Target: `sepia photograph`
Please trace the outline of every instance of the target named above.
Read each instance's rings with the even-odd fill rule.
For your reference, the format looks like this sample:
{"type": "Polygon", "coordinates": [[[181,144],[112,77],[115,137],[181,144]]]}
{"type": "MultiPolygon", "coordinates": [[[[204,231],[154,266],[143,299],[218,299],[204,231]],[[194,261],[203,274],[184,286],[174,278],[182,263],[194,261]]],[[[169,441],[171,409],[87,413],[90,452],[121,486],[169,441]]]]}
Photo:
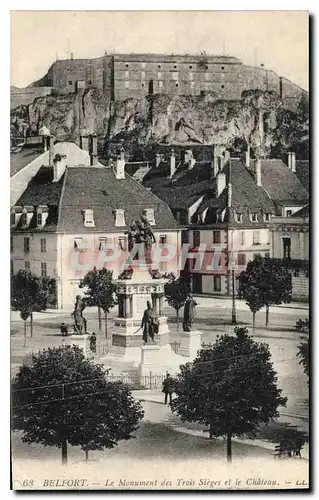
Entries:
{"type": "Polygon", "coordinates": [[[10,296],[11,490],[46,491],[102,490],[109,491],[226,491],[309,490],[310,442],[309,438],[310,328],[309,298],[310,294],[309,237],[310,229],[309,12],[305,10],[231,11],[11,10],[10,17],[11,56],[10,99],[10,296]]]}

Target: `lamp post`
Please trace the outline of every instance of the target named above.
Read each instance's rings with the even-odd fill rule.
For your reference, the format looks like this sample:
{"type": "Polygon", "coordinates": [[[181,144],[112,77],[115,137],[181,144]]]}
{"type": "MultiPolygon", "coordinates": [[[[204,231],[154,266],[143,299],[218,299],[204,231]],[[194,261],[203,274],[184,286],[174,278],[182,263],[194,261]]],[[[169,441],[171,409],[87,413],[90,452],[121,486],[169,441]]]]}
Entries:
{"type": "Polygon", "coordinates": [[[235,266],[236,264],[234,259],[233,258],[230,262],[230,267],[232,279],[232,324],[237,324],[236,309],[235,290],[235,266]]]}

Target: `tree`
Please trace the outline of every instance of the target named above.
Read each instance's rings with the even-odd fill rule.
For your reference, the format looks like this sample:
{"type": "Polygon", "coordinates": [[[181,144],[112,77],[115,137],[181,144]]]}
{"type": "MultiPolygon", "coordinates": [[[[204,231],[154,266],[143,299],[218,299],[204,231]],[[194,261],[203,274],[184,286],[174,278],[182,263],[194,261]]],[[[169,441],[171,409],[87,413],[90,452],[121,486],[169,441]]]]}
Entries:
{"type": "Polygon", "coordinates": [[[281,262],[270,258],[257,255],[254,259],[247,264],[246,270],[241,273],[239,277],[239,295],[245,298],[254,315],[254,307],[260,306],[258,310],[262,307],[266,306],[266,326],[268,326],[269,318],[269,309],[271,305],[277,305],[290,302],[292,297],[292,287],[291,276],[285,267],[282,266],[281,262]],[[250,306],[252,303],[253,308],[250,306]]]}
{"type": "Polygon", "coordinates": [[[308,386],[309,384],[310,360],[309,351],[309,338],[303,337],[302,336],[302,340],[298,346],[298,350],[297,355],[300,358],[299,363],[303,368],[304,372],[306,375],[308,379],[308,386]]]}
{"type": "Polygon", "coordinates": [[[87,273],[81,281],[80,286],[81,288],[86,287],[85,296],[85,301],[88,306],[96,306],[101,309],[102,309],[105,315],[105,336],[107,339],[107,317],[110,310],[117,304],[116,291],[116,285],[113,280],[113,271],[103,268],[99,270],[95,268],[87,273]]]}
{"type": "Polygon", "coordinates": [[[33,312],[45,311],[54,286],[54,280],[50,278],[40,277],[26,270],[20,270],[11,277],[11,306],[13,310],[19,311],[22,318],[25,322],[30,315],[30,332],[32,338],[33,330],[33,312]]]}
{"type": "Polygon", "coordinates": [[[177,325],[177,331],[179,331],[179,311],[184,305],[190,292],[190,281],[188,277],[182,277],[176,278],[174,274],[169,275],[169,281],[165,285],[164,291],[166,299],[169,305],[173,307],[176,311],[177,325]]]}
{"type": "Polygon", "coordinates": [[[248,329],[236,327],[234,336],[222,335],[211,348],[199,351],[197,356],[192,364],[188,363],[180,367],[181,371],[177,376],[175,387],[176,398],[171,403],[172,411],[177,413],[183,421],[198,422],[209,426],[209,433],[210,437],[226,436],[227,446],[227,459],[231,462],[232,454],[232,437],[247,435],[253,438],[260,423],[268,423],[279,415],[277,410],[278,406],[285,406],[287,398],[281,396],[281,390],[277,388],[277,377],[270,360],[271,356],[268,344],[255,342],[248,334],[248,329]]]}
{"type": "Polygon", "coordinates": [[[13,429],[23,431],[22,441],[28,443],[40,443],[46,446],[56,446],[62,450],[62,463],[67,464],[67,445],[79,446],[85,451],[112,448],[121,440],[127,440],[133,437],[131,433],[136,430],[143,413],[140,403],[134,400],[128,386],[120,382],[108,382],[103,365],[97,365],[84,357],[83,352],[77,345],[46,349],[37,355],[33,355],[30,363],[22,365],[12,383],[12,401],[13,429]]]}

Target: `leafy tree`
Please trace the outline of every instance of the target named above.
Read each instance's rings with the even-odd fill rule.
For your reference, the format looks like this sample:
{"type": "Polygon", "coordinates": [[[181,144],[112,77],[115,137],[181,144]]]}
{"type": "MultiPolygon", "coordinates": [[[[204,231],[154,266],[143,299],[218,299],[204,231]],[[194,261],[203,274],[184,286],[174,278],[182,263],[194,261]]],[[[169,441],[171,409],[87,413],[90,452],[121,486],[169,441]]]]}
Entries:
{"type": "Polygon", "coordinates": [[[248,334],[248,329],[236,327],[234,336],[222,335],[211,348],[199,351],[197,356],[192,364],[188,363],[180,367],[181,370],[177,377],[175,388],[176,397],[171,404],[172,411],[177,413],[183,421],[198,422],[209,426],[210,439],[214,436],[226,436],[227,446],[227,459],[231,462],[232,452],[232,437],[247,435],[253,438],[260,423],[267,423],[279,416],[277,407],[286,405],[287,398],[281,396],[281,390],[277,388],[277,377],[270,360],[271,356],[268,344],[255,342],[248,334]]]}
{"type": "Polygon", "coordinates": [[[62,463],[67,464],[67,445],[79,446],[85,451],[112,448],[121,440],[127,440],[133,437],[131,433],[136,430],[143,413],[140,403],[134,400],[128,386],[120,382],[108,382],[103,365],[97,365],[84,357],[83,352],[78,346],[73,345],[47,349],[32,357],[31,362],[22,365],[12,383],[12,401],[13,429],[23,431],[22,440],[27,443],[40,443],[46,446],[56,446],[62,450],[62,463]]]}
{"type": "Polygon", "coordinates": [[[246,270],[241,273],[239,277],[239,295],[244,298],[254,314],[254,312],[250,305],[260,306],[258,310],[262,307],[266,306],[266,326],[268,326],[269,318],[269,309],[271,305],[277,305],[290,302],[292,297],[292,287],[291,276],[287,270],[277,260],[257,255],[254,259],[247,264],[246,270]]]}
{"type": "Polygon", "coordinates": [[[308,386],[309,384],[310,360],[309,349],[309,338],[303,337],[301,342],[298,347],[298,350],[297,355],[300,359],[299,364],[303,366],[304,373],[305,373],[308,379],[308,386]]]}
{"type": "Polygon", "coordinates": [[[48,301],[52,295],[52,291],[54,287],[54,280],[46,277],[40,277],[29,271],[24,270],[20,270],[11,277],[11,306],[13,310],[19,311],[22,318],[25,322],[30,315],[30,332],[32,338],[33,330],[33,312],[45,311],[47,309],[48,301]]]}
{"type": "Polygon", "coordinates": [[[117,304],[116,291],[116,285],[113,280],[113,271],[103,268],[98,271],[95,267],[87,273],[81,281],[80,288],[87,287],[85,294],[85,301],[88,306],[96,306],[100,309],[102,309],[105,315],[105,336],[107,339],[107,317],[110,310],[117,304]]]}
{"type": "Polygon", "coordinates": [[[165,285],[164,293],[167,301],[170,306],[174,308],[176,312],[177,324],[177,331],[179,331],[179,311],[184,305],[190,292],[190,281],[188,277],[182,277],[176,278],[174,274],[169,274],[169,281],[165,285]]]}

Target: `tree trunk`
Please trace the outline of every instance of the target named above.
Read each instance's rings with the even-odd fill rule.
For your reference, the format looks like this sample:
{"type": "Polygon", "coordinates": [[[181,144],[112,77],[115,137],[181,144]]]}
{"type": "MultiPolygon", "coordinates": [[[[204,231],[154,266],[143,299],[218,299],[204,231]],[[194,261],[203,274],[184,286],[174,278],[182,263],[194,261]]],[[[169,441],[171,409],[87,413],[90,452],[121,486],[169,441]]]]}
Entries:
{"type": "Polygon", "coordinates": [[[102,329],[102,322],[101,313],[101,309],[102,308],[98,307],[98,327],[100,332],[102,329]]]}
{"type": "Polygon", "coordinates": [[[67,441],[65,437],[62,441],[62,465],[67,465],[67,441]]]}
{"type": "Polygon", "coordinates": [[[85,459],[87,464],[88,460],[88,452],[89,454],[88,450],[85,451],[85,456],[86,458],[85,459]]]}
{"type": "Polygon", "coordinates": [[[108,338],[107,333],[108,332],[107,327],[107,312],[105,312],[105,336],[106,340],[108,338]]]}
{"type": "Polygon", "coordinates": [[[209,431],[209,439],[212,439],[213,437],[213,429],[212,424],[210,424],[209,431]]]}
{"type": "Polygon", "coordinates": [[[231,433],[227,433],[227,461],[230,462],[232,461],[232,448],[231,437],[231,433]]]}
{"type": "Polygon", "coordinates": [[[176,312],[177,322],[177,333],[179,330],[179,308],[176,312]]]}
{"type": "Polygon", "coordinates": [[[255,330],[255,314],[257,313],[253,312],[253,333],[255,330]]]}
{"type": "Polygon", "coordinates": [[[33,313],[31,310],[30,317],[30,335],[32,339],[33,336],[33,313]]]}
{"type": "Polygon", "coordinates": [[[268,326],[269,318],[269,306],[266,306],[266,327],[268,326]]]}
{"type": "Polygon", "coordinates": [[[25,319],[24,324],[24,347],[26,347],[26,343],[27,327],[27,323],[25,319]]]}

